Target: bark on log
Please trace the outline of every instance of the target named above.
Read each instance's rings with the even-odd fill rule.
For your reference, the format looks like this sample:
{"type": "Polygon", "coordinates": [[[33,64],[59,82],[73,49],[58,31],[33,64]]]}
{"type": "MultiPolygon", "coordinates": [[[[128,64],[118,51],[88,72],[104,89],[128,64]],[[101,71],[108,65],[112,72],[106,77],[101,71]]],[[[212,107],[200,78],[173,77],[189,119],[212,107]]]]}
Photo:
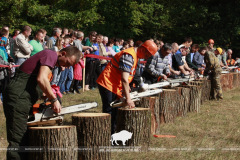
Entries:
{"type": "Polygon", "coordinates": [[[177,102],[176,104],[177,106],[177,116],[185,117],[187,113],[189,105],[190,95],[190,89],[188,88],[179,87],[175,87],[175,88],[179,94],[180,95],[176,98],[177,102]]]}
{"type": "Polygon", "coordinates": [[[138,105],[136,106],[139,107],[146,108],[150,108],[151,112],[151,133],[152,135],[159,134],[160,134],[160,119],[159,114],[160,116],[159,111],[159,96],[155,96],[153,97],[145,97],[141,98],[141,99],[138,105]]]}
{"type": "Polygon", "coordinates": [[[127,109],[120,108],[118,109],[117,118],[117,132],[121,132],[119,131],[125,130],[132,133],[132,138],[126,141],[126,146],[132,146],[141,147],[141,151],[147,151],[149,146],[150,141],[151,121],[151,112],[149,108],[145,108],[127,109]]]}
{"type": "Polygon", "coordinates": [[[184,85],[181,87],[189,88],[190,90],[190,102],[188,111],[191,112],[198,112],[196,113],[200,112],[201,96],[201,86],[191,85],[184,85]]]}
{"type": "Polygon", "coordinates": [[[77,126],[77,132],[78,144],[79,150],[84,149],[84,150],[78,152],[78,159],[81,160],[96,160],[109,159],[111,158],[111,154],[112,153],[107,150],[110,149],[111,127],[111,115],[106,113],[80,113],[76,114],[73,114],[72,119],[72,124],[77,126]]]}
{"type": "Polygon", "coordinates": [[[238,73],[238,87],[240,87],[240,73],[238,73]]]}
{"type": "Polygon", "coordinates": [[[177,91],[173,89],[164,89],[162,90],[164,91],[159,94],[160,98],[159,98],[160,116],[160,123],[167,123],[174,122],[175,118],[177,114],[177,112],[176,99],[179,95],[177,91]]]}
{"type": "Polygon", "coordinates": [[[227,91],[228,89],[232,89],[233,88],[232,85],[233,81],[233,77],[232,73],[227,73],[229,74],[222,74],[220,77],[220,81],[222,88],[223,91],[227,91]]]}
{"type": "Polygon", "coordinates": [[[201,104],[206,101],[209,100],[210,100],[211,94],[211,80],[203,79],[199,80],[197,80],[203,83],[202,86],[202,93],[201,100],[201,104]]]}
{"type": "Polygon", "coordinates": [[[239,85],[238,80],[238,73],[232,73],[233,75],[233,88],[238,88],[239,87],[238,83],[239,85]]]}
{"type": "Polygon", "coordinates": [[[46,127],[29,127],[29,146],[31,147],[42,148],[43,146],[43,150],[34,152],[29,152],[29,159],[32,160],[53,160],[51,159],[58,160],[71,160],[69,159],[76,160],[77,158],[77,139],[76,126],[50,126],[46,127]]]}

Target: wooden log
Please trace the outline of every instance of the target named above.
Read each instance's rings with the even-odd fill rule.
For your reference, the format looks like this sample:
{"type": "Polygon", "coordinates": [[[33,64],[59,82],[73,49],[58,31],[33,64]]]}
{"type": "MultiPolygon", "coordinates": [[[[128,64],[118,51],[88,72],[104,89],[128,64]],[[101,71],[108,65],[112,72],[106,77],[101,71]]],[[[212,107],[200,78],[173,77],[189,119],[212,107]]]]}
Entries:
{"type": "Polygon", "coordinates": [[[181,87],[189,88],[190,90],[190,102],[188,111],[191,112],[198,112],[196,113],[200,112],[201,96],[201,86],[191,85],[184,85],[181,87]]]}
{"type": "Polygon", "coordinates": [[[232,73],[233,75],[233,88],[238,88],[239,84],[238,86],[239,82],[238,84],[238,73],[234,72],[236,73],[232,73]]]}
{"type": "Polygon", "coordinates": [[[177,105],[177,116],[185,117],[187,113],[189,105],[190,95],[190,89],[188,88],[179,87],[175,87],[175,88],[179,94],[178,98],[176,100],[179,102],[175,104],[177,105]]]}
{"type": "Polygon", "coordinates": [[[176,114],[177,116],[177,111],[176,100],[179,95],[177,91],[173,89],[163,89],[163,93],[162,91],[159,95],[160,96],[159,99],[160,121],[161,125],[163,123],[167,123],[174,122],[175,120],[176,114]]]}
{"type": "Polygon", "coordinates": [[[155,96],[151,97],[145,97],[141,98],[140,102],[139,103],[138,105],[137,103],[137,107],[148,108],[150,108],[151,112],[151,133],[152,135],[159,134],[160,134],[160,119],[159,114],[160,116],[159,111],[159,96],[155,96]]]}
{"type": "Polygon", "coordinates": [[[240,87],[240,73],[238,73],[238,87],[240,87]]]}
{"type": "Polygon", "coordinates": [[[32,160],[53,160],[51,159],[58,160],[71,160],[69,159],[76,160],[77,158],[77,139],[76,126],[50,126],[46,127],[29,127],[29,146],[31,147],[42,148],[43,146],[43,149],[35,152],[29,152],[29,159],[32,160]]]}
{"type": "Polygon", "coordinates": [[[107,151],[108,150],[110,146],[111,128],[111,115],[106,113],[79,113],[77,114],[73,114],[72,119],[72,124],[77,126],[77,131],[78,145],[79,149],[83,148],[84,150],[78,152],[78,159],[81,160],[110,159],[111,157],[111,152],[107,151]]]}
{"type": "Polygon", "coordinates": [[[149,108],[144,108],[128,109],[120,108],[118,109],[117,118],[117,132],[119,132],[123,130],[125,130],[132,133],[132,135],[131,139],[127,140],[126,145],[127,146],[134,146],[141,147],[140,150],[143,151],[147,151],[150,143],[151,119],[151,112],[149,108]]]}
{"type": "Polygon", "coordinates": [[[221,86],[223,91],[227,91],[229,88],[229,79],[228,81],[229,74],[223,74],[220,76],[220,80],[221,86]]]}
{"type": "Polygon", "coordinates": [[[210,100],[211,94],[211,80],[203,79],[199,80],[197,80],[203,83],[202,86],[202,93],[201,100],[201,104],[205,101],[210,100]]]}
{"type": "Polygon", "coordinates": [[[228,89],[233,89],[233,75],[234,74],[230,73],[228,75],[228,89]]]}

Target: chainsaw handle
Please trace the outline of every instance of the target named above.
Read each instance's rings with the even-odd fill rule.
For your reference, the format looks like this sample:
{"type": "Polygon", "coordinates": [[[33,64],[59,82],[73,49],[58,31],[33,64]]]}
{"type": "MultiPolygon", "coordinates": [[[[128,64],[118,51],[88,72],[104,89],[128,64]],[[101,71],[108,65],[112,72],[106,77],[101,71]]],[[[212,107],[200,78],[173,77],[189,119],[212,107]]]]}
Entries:
{"type": "MultiPolygon", "coordinates": [[[[110,102],[110,107],[114,108],[119,107],[123,107],[129,105],[125,102],[120,101],[119,103],[119,100],[117,100],[113,101],[111,104],[110,102]]],[[[139,101],[141,100],[138,98],[136,98],[131,100],[134,102],[139,101]]]]}

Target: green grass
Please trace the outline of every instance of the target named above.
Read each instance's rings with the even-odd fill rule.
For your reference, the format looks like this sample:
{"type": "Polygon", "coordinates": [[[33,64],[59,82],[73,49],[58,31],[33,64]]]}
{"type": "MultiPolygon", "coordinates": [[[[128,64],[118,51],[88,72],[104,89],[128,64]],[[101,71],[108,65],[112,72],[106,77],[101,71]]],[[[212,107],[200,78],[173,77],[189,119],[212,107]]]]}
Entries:
{"type": "MultiPolygon", "coordinates": [[[[130,152],[112,152],[112,159],[121,160],[131,159],[136,160],[142,159],[143,160],[167,159],[172,160],[188,159],[190,160],[194,159],[213,160],[239,159],[240,150],[230,151],[222,150],[225,148],[236,148],[240,149],[240,99],[238,95],[240,95],[240,88],[224,92],[224,100],[220,101],[206,101],[201,107],[200,113],[187,113],[187,117],[178,117],[175,121],[175,123],[165,124],[160,126],[160,135],[175,135],[177,138],[156,138],[152,136],[151,139],[150,148],[154,149],[159,148],[164,148],[167,150],[160,150],[150,151],[146,153],[130,152]],[[203,148],[212,148],[216,150],[200,150],[203,148]]],[[[67,106],[87,102],[91,102],[95,101],[99,103],[99,108],[89,110],[86,112],[101,112],[101,99],[98,90],[94,90],[92,91],[88,91],[81,94],[67,95],[62,98],[63,106],[67,106]]],[[[2,110],[2,106],[0,106],[0,138],[5,138],[0,141],[0,148],[7,147],[5,123],[5,118],[2,110]]],[[[71,114],[65,116],[64,124],[71,124],[71,114]]],[[[0,151],[0,159],[5,159],[5,152],[0,151]]]]}

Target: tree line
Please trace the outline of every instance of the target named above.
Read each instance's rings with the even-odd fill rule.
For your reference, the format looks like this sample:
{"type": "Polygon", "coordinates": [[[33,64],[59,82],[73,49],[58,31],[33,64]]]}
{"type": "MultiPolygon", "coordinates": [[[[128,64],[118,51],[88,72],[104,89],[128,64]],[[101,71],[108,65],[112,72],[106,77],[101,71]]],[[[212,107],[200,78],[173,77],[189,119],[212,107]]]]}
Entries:
{"type": "Polygon", "coordinates": [[[126,39],[131,38],[135,40],[145,40],[150,38],[163,40],[165,42],[173,42],[182,43],[184,37],[191,37],[195,43],[205,45],[210,38],[214,39],[216,45],[225,48],[233,48],[235,56],[240,49],[240,1],[236,0],[180,0],[120,0],[44,0],[4,0],[0,2],[0,24],[10,26],[10,34],[15,29],[19,29],[24,25],[30,25],[34,31],[40,28],[45,28],[50,36],[53,27],[55,26],[78,29],[84,32],[86,36],[90,31],[94,30],[104,35],[126,39]]]}

